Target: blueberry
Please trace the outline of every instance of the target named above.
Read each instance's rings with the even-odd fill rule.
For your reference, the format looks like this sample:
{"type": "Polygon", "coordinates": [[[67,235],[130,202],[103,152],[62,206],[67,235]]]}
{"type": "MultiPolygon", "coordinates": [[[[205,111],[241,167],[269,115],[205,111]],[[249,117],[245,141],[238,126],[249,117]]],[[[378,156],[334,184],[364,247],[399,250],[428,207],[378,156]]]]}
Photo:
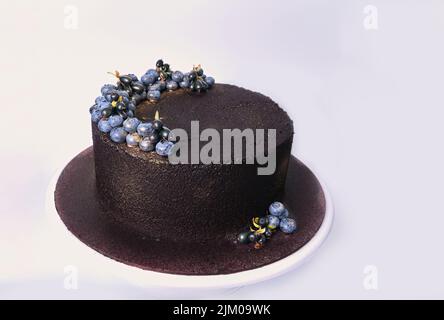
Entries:
{"type": "Polygon", "coordinates": [[[162,156],[168,156],[171,151],[171,150],[174,145],[172,142],[163,140],[163,141],[158,142],[156,145],[156,153],[162,156]]]}
{"type": "Polygon", "coordinates": [[[176,81],[170,80],[168,80],[166,86],[167,90],[172,91],[176,90],[178,87],[178,83],[176,81]]]}
{"type": "Polygon", "coordinates": [[[142,83],[146,86],[148,86],[154,83],[158,77],[157,73],[156,71],[156,75],[150,74],[144,74],[141,78],[142,83]]]}
{"type": "Polygon", "coordinates": [[[209,76],[210,77],[206,77],[205,80],[209,87],[212,87],[214,85],[215,81],[215,79],[214,78],[209,76]]]}
{"type": "Polygon", "coordinates": [[[111,140],[117,143],[122,143],[126,141],[126,137],[128,133],[121,127],[116,127],[111,130],[110,135],[111,140]]]}
{"type": "Polygon", "coordinates": [[[198,70],[196,72],[198,76],[203,76],[204,72],[205,71],[201,68],[198,68],[198,70]]]}
{"type": "Polygon", "coordinates": [[[281,214],[280,218],[282,219],[283,218],[287,218],[289,215],[289,213],[287,209],[286,208],[282,214],[281,214]]]}
{"type": "Polygon", "coordinates": [[[296,222],[294,219],[288,218],[283,218],[282,220],[281,218],[280,227],[281,231],[282,231],[287,234],[292,233],[296,230],[296,222]]]}
{"type": "Polygon", "coordinates": [[[154,77],[154,79],[157,79],[159,76],[158,72],[154,69],[149,69],[145,74],[149,76],[154,77]]]}
{"type": "Polygon", "coordinates": [[[127,91],[123,90],[118,90],[120,91],[116,91],[119,95],[120,96],[123,98],[121,99],[125,98],[129,98],[130,96],[127,91]]]}
{"type": "Polygon", "coordinates": [[[145,152],[153,151],[155,147],[154,144],[151,143],[148,138],[144,138],[141,142],[140,140],[139,147],[140,149],[145,152]]]}
{"type": "Polygon", "coordinates": [[[103,96],[98,96],[97,98],[96,96],[95,103],[97,105],[99,105],[101,101],[106,101],[105,97],[103,96]]]}
{"type": "Polygon", "coordinates": [[[162,81],[158,81],[154,84],[158,84],[159,86],[160,91],[164,91],[166,88],[166,82],[161,80],[162,81]]]}
{"type": "Polygon", "coordinates": [[[136,111],[136,106],[133,102],[129,102],[127,105],[127,109],[131,111],[136,111]]]}
{"type": "Polygon", "coordinates": [[[269,215],[267,216],[268,220],[268,224],[267,227],[271,229],[275,229],[279,226],[280,222],[280,221],[279,217],[271,215],[269,215]]]}
{"type": "Polygon", "coordinates": [[[150,91],[161,91],[161,86],[159,82],[156,82],[149,86],[148,91],[148,95],[150,91]]]}
{"type": "Polygon", "coordinates": [[[121,126],[123,122],[123,120],[122,116],[118,115],[114,115],[110,117],[109,116],[108,122],[109,120],[109,124],[114,128],[115,127],[121,126]]]}
{"type": "Polygon", "coordinates": [[[112,130],[112,126],[109,124],[108,120],[104,119],[101,119],[98,123],[98,129],[102,132],[107,133],[111,131],[112,130]]]}
{"type": "Polygon", "coordinates": [[[184,76],[182,72],[178,71],[174,71],[176,72],[173,72],[171,78],[172,76],[172,80],[176,82],[180,82],[182,81],[184,76]]]}
{"type": "Polygon", "coordinates": [[[111,106],[110,102],[109,102],[105,100],[104,101],[100,101],[98,104],[99,111],[100,110],[104,110],[102,109],[110,108],[111,106]]]}
{"type": "Polygon", "coordinates": [[[104,95],[105,100],[109,102],[112,102],[113,101],[112,96],[112,94],[118,92],[115,90],[111,90],[113,91],[110,91],[104,95]]]}
{"type": "Polygon", "coordinates": [[[134,116],[134,111],[130,110],[129,110],[125,113],[127,113],[127,117],[123,117],[126,119],[128,117],[133,118],[134,116]]]}
{"type": "Polygon", "coordinates": [[[91,114],[91,120],[95,123],[96,123],[101,119],[102,115],[100,110],[96,109],[94,109],[91,114]]]}
{"type": "Polygon", "coordinates": [[[261,217],[258,222],[258,224],[262,227],[264,227],[268,225],[268,219],[265,217],[261,217]]]}
{"type": "Polygon", "coordinates": [[[126,142],[129,147],[131,147],[138,146],[141,140],[142,140],[140,136],[136,133],[131,133],[133,134],[128,134],[126,137],[126,142]]]}
{"type": "Polygon", "coordinates": [[[156,63],[156,67],[160,68],[161,67],[165,64],[164,63],[162,59],[159,59],[156,63]]]}
{"type": "Polygon", "coordinates": [[[111,91],[112,91],[118,88],[114,85],[110,84],[106,84],[102,86],[101,91],[102,96],[104,96],[111,91]]]}
{"type": "Polygon", "coordinates": [[[189,79],[188,77],[184,77],[184,78],[179,84],[180,87],[183,88],[189,88],[190,82],[189,83],[189,79]]]}
{"type": "Polygon", "coordinates": [[[149,101],[153,102],[157,102],[160,98],[161,94],[159,90],[150,90],[147,95],[147,97],[149,100],[149,101]]]}
{"type": "Polygon", "coordinates": [[[244,232],[239,234],[237,240],[238,238],[239,243],[241,243],[246,244],[250,242],[249,238],[250,232],[244,232]]]}
{"type": "Polygon", "coordinates": [[[273,202],[269,207],[269,213],[272,215],[277,216],[279,217],[286,209],[284,205],[280,202],[273,202]]]}
{"type": "Polygon", "coordinates": [[[136,75],[132,74],[128,74],[128,78],[129,76],[133,82],[138,81],[138,77],[136,75]]]}
{"type": "Polygon", "coordinates": [[[155,130],[152,122],[146,122],[148,123],[143,123],[139,124],[137,128],[137,132],[140,136],[144,137],[148,137],[150,134],[154,133],[155,130]]]}
{"type": "Polygon", "coordinates": [[[94,113],[92,112],[99,109],[98,108],[97,104],[93,104],[95,105],[92,105],[89,109],[90,114],[94,113]]]}
{"type": "Polygon", "coordinates": [[[168,140],[169,138],[170,132],[171,132],[167,127],[163,127],[159,134],[160,138],[164,140],[168,140]]]}
{"type": "Polygon", "coordinates": [[[154,120],[153,122],[153,126],[155,130],[161,130],[163,128],[163,124],[162,121],[158,120],[154,120]]]}

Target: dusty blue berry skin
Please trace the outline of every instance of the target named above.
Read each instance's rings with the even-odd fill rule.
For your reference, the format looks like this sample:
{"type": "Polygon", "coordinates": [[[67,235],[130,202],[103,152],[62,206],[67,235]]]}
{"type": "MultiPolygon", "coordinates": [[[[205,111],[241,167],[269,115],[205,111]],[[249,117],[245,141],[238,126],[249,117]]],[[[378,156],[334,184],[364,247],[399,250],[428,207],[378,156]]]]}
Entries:
{"type": "Polygon", "coordinates": [[[131,79],[133,82],[138,81],[138,77],[136,75],[132,74],[128,74],[128,75],[131,79]]]}
{"type": "Polygon", "coordinates": [[[96,103],[100,111],[101,110],[102,110],[106,108],[110,107],[110,102],[109,102],[104,98],[106,97],[101,97],[97,99],[96,98],[96,103]]]}
{"type": "Polygon", "coordinates": [[[286,209],[284,205],[280,202],[273,202],[269,207],[269,213],[272,215],[279,217],[283,214],[286,209]]]}
{"type": "Polygon", "coordinates": [[[103,96],[98,96],[97,98],[96,96],[95,103],[97,105],[99,105],[102,101],[106,101],[105,97],[103,96]]]}
{"type": "Polygon", "coordinates": [[[287,209],[286,208],[280,216],[281,220],[283,218],[287,218],[289,215],[289,213],[287,209]]]}
{"type": "Polygon", "coordinates": [[[159,100],[161,95],[160,91],[158,90],[150,90],[147,95],[147,97],[150,101],[154,102],[159,100]]]}
{"type": "Polygon", "coordinates": [[[139,147],[142,151],[147,152],[153,151],[155,147],[148,138],[144,138],[144,139],[140,141],[139,146],[139,147]]]}
{"type": "Polygon", "coordinates": [[[149,97],[149,92],[154,91],[159,91],[160,93],[161,89],[160,83],[156,82],[149,86],[148,91],[148,95],[149,97]]]}
{"type": "Polygon", "coordinates": [[[178,87],[178,85],[176,81],[171,80],[167,82],[166,86],[167,90],[172,91],[177,89],[178,87]]]}
{"type": "Polygon", "coordinates": [[[296,232],[296,222],[294,219],[288,218],[283,218],[282,220],[281,218],[280,227],[281,231],[288,234],[293,233],[295,230],[296,232]]]}
{"type": "Polygon", "coordinates": [[[101,119],[98,123],[98,128],[101,132],[106,133],[110,132],[112,130],[112,126],[109,123],[107,119],[101,119]]]}
{"type": "Polygon", "coordinates": [[[173,72],[171,77],[173,81],[178,82],[178,83],[182,81],[184,76],[182,72],[178,71],[174,71],[176,72],[173,72]]]}
{"type": "Polygon", "coordinates": [[[139,127],[140,121],[136,118],[127,118],[123,123],[123,127],[127,132],[132,133],[136,132],[138,125],[139,127]]]}
{"type": "Polygon", "coordinates": [[[111,140],[117,143],[122,143],[126,141],[126,137],[128,133],[121,127],[116,127],[111,130],[110,135],[111,140]]]}
{"type": "Polygon", "coordinates": [[[101,111],[97,109],[94,109],[91,114],[91,119],[94,123],[98,123],[100,120],[102,116],[101,113],[101,111]]]}
{"type": "Polygon", "coordinates": [[[209,87],[213,86],[215,82],[215,79],[212,77],[209,76],[205,78],[205,82],[209,85],[209,87]]]}
{"type": "Polygon", "coordinates": [[[273,215],[269,215],[267,216],[268,220],[268,224],[267,227],[271,229],[277,229],[275,228],[279,227],[280,221],[279,217],[273,215]]]}
{"type": "Polygon", "coordinates": [[[184,78],[179,84],[180,87],[183,88],[189,88],[190,84],[188,77],[184,77],[184,78]]]}
{"type": "Polygon", "coordinates": [[[142,137],[146,137],[154,133],[155,130],[151,121],[146,123],[142,123],[138,125],[137,129],[137,133],[142,137]]]}
{"type": "Polygon", "coordinates": [[[157,83],[159,86],[160,91],[164,91],[166,88],[166,82],[164,81],[158,81],[154,84],[156,85],[157,83]]]}
{"type": "Polygon", "coordinates": [[[129,102],[127,105],[128,110],[132,111],[136,111],[136,106],[133,102],[129,102]]]}
{"type": "Polygon", "coordinates": [[[172,142],[164,140],[162,140],[156,144],[156,152],[161,156],[168,156],[171,150],[174,145],[172,142]]]}
{"type": "Polygon", "coordinates": [[[106,96],[105,95],[113,90],[115,90],[118,88],[114,85],[110,84],[106,84],[102,86],[101,91],[102,96],[106,96]]]}
{"type": "Polygon", "coordinates": [[[145,74],[152,76],[157,79],[159,76],[158,72],[154,69],[151,69],[147,70],[145,74]]]}
{"type": "Polygon", "coordinates": [[[138,146],[141,140],[141,137],[136,133],[131,133],[133,134],[128,134],[126,137],[126,142],[129,147],[133,147],[138,146]]]}
{"type": "Polygon", "coordinates": [[[153,75],[154,74],[150,74],[146,73],[148,74],[144,74],[141,78],[142,83],[146,86],[148,86],[152,84],[157,80],[157,76],[153,75]]]}
{"type": "Polygon", "coordinates": [[[123,122],[123,118],[119,115],[114,115],[110,117],[109,116],[108,122],[109,120],[109,123],[113,128],[121,126],[123,122]]]}

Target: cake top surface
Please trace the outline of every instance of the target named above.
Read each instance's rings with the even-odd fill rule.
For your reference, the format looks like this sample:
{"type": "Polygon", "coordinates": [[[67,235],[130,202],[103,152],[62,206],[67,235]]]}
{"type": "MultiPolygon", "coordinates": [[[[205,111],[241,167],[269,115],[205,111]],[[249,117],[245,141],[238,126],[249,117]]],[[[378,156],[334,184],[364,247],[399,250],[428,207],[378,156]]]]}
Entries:
{"type": "Polygon", "coordinates": [[[198,119],[200,131],[210,127],[220,132],[224,129],[276,129],[277,139],[276,144],[280,144],[293,134],[293,123],[286,113],[270,98],[262,94],[229,84],[215,84],[212,89],[204,93],[197,93],[181,90],[169,92],[156,103],[144,102],[139,105],[135,115],[142,121],[148,121],[153,119],[156,111],[160,112],[161,119],[171,129],[180,128],[186,130],[190,136],[190,122],[198,119]]]}
{"type": "MultiPolygon", "coordinates": [[[[256,92],[228,84],[216,84],[214,78],[206,75],[200,64],[194,66],[190,72],[173,71],[169,65],[159,58],[154,69],[150,69],[139,78],[133,74],[121,74],[117,71],[110,73],[118,79],[116,84],[105,84],[101,89],[101,95],[95,99],[95,103],[90,109],[91,119],[98,131],[102,132],[104,141],[116,143],[119,150],[134,154],[139,151],[138,157],[156,159],[145,154],[153,151],[164,158],[180,149],[189,147],[182,144],[175,145],[180,139],[182,142],[191,141],[191,151],[196,149],[192,147],[197,139],[201,148],[208,139],[202,139],[201,132],[206,129],[212,129],[212,132],[205,132],[210,135],[211,145],[217,145],[217,140],[212,141],[219,136],[226,140],[235,135],[238,143],[242,138],[242,143],[257,143],[267,135],[266,130],[274,129],[276,136],[272,138],[277,146],[291,139],[293,134],[293,124],[287,113],[268,97],[256,92]],[[258,139],[251,139],[253,133],[258,139]],[[186,136],[183,131],[173,129],[185,130],[186,136]],[[260,128],[264,131],[255,131],[260,128]]],[[[267,138],[270,139],[270,131],[267,138]]]]}

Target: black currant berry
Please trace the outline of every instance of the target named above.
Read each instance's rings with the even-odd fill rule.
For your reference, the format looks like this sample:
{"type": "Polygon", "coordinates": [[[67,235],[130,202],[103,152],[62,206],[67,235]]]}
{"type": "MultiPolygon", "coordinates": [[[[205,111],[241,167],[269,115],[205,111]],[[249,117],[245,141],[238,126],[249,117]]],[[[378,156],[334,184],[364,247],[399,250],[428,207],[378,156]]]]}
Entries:
{"type": "Polygon", "coordinates": [[[238,235],[238,241],[241,243],[246,244],[250,242],[249,238],[249,234],[251,233],[247,232],[243,232],[238,235]]]}
{"type": "Polygon", "coordinates": [[[131,84],[132,80],[132,78],[131,77],[127,75],[122,75],[124,76],[120,76],[119,81],[120,79],[120,82],[127,86],[131,84]]]}
{"type": "Polygon", "coordinates": [[[162,65],[164,64],[162,59],[159,59],[156,63],[156,67],[160,68],[160,67],[164,66],[162,65]]]}
{"type": "Polygon", "coordinates": [[[108,117],[112,114],[112,109],[110,108],[106,108],[104,109],[103,109],[101,113],[103,117],[107,118],[108,117]]]}
{"type": "Polygon", "coordinates": [[[170,132],[170,130],[164,127],[160,132],[160,135],[161,139],[168,140],[170,132]]]}
{"type": "Polygon", "coordinates": [[[113,101],[117,101],[119,99],[119,95],[117,93],[113,92],[112,94],[111,92],[111,100],[113,101]]]}
{"type": "Polygon", "coordinates": [[[135,93],[140,94],[144,92],[145,88],[143,85],[144,84],[138,83],[133,83],[131,87],[132,87],[132,89],[135,93]]]}
{"type": "Polygon", "coordinates": [[[161,130],[163,126],[163,123],[159,120],[154,120],[153,123],[153,128],[156,130],[161,130]]]}

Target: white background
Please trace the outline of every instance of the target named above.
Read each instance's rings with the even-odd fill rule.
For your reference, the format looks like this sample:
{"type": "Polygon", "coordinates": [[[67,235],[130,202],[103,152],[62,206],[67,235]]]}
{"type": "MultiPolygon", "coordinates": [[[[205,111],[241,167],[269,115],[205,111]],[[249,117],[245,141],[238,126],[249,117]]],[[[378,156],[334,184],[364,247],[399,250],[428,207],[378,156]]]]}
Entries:
{"type": "Polygon", "coordinates": [[[413,1],[207,1],[30,1],[1,1],[0,97],[2,114],[0,173],[0,298],[259,298],[263,299],[284,298],[444,298],[444,228],[443,147],[444,1],[413,1]],[[45,195],[52,176],[68,159],[91,144],[88,109],[103,84],[113,80],[105,73],[116,69],[141,75],[161,56],[176,69],[185,70],[198,63],[219,82],[234,83],[269,95],[288,111],[295,124],[294,154],[311,166],[329,185],[336,208],[336,220],[330,237],[313,259],[297,270],[274,280],[234,290],[198,290],[144,289],[128,284],[122,279],[96,276],[101,271],[81,264],[52,230],[45,217],[45,195]],[[79,267],[79,286],[77,290],[64,290],[64,267],[71,264],[79,267]],[[375,5],[378,15],[378,30],[368,30],[363,25],[366,5],[375,5]],[[378,290],[365,290],[364,268],[369,265],[377,266],[378,290]],[[65,5],[74,5],[78,10],[78,29],[66,29],[65,5]]]}

